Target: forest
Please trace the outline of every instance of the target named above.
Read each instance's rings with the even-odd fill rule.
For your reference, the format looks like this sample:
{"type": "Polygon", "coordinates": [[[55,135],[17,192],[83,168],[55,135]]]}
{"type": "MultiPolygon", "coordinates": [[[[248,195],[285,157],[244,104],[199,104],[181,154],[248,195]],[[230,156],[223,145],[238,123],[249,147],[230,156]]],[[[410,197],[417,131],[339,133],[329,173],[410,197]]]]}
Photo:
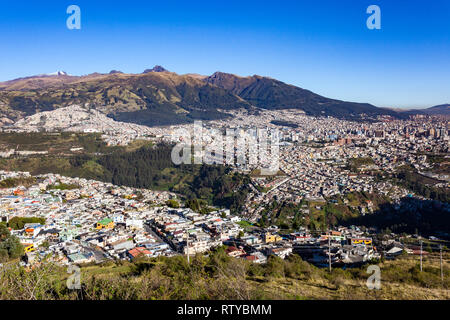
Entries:
{"type": "Polygon", "coordinates": [[[171,159],[172,145],[161,144],[156,146],[146,146],[132,152],[116,152],[94,159],[89,156],[78,156],[70,160],[71,166],[75,169],[84,167],[89,162],[95,161],[96,165],[101,167],[100,174],[91,175],[89,171],[84,172],[86,178],[92,178],[112,183],[116,185],[122,185],[139,188],[145,188],[159,190],[166,190],[178,193],[188,200],[198,199],[203,200],[206,204],[229,208],[234,212],[238,212],[243,205],[249,190],[250,179],[248,175],[237,173],[228,167],[217,165],[174,165],[171,159]]]}

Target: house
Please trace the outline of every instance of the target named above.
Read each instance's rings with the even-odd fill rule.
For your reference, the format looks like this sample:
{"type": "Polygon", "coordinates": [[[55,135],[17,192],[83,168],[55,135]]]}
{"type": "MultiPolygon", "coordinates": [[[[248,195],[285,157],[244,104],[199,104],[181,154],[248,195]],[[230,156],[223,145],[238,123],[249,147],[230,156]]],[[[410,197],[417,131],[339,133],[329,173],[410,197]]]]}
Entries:
{"type": "Polygon", "coordinates": [[[259,252],[255,252],[248,255],[245,258],[249,261],[253,262],[254,263],[265,263],[267,262],[267,258],[263,253],[259,252]]]}
{"type": "Polygon", "coordinates": [[[59,237],[60,241],[64,242],[67,241],[71,241],[78,235],[78,231],[75,229],[65,229],[67,230],[63,230],[59,233],[59,237]]]}
{"type": "Polygon", "coordinates": [[[116,224],[120,223],[124,223],[125,221],[124,215],[120,214],[114,214],[112,217],[113,222],[116,224]]]}
{"type": "Polygon", "coordinates": [[[77,244],[73,243],[70,243],[66,244],[64,249],[65,249],[66,254],[70,255],[73,254],[78,253],[80,250],[80,246],[77,244]]]}
{"type": "Polygon", "coordinates": [[[282,238],[278,235],[267,232],[267,233],[264,234],[264,241],[265,243],[269,243],[278,242],[282,240],[282,238]]]}
{"type": "Polygon", "coordinates": [[[151,254],[151,252],[149,250],[144,247],[137,247],[132,249],[127,252],[129,258],[131,259],[135,259],[141,256],[150,256],[151,254]]]}
{"type": "Polygon", "coordinates": [[[351,238],[351,244],[354,245],[362,244],[367,245],[371,245],[372,243],[372,239],[370,238],[351,238]]]}
{"type": "Polygon", "coordinates": [[[25,254],[26,253],[27,253],[35,251],[35,249],[34,244],[23,244],[25,254]]]}
{"type": "Polygon", "coordinates": [[[97,230],[106,229],[112,229],[114,228],[114,224],[113,220],[109,218],[106,218],[102,220],[98,222],[97,221],[96,228],[97,230]]]}
{"type": "Polygon", "coordinates": [[[128,250],[129,250],[135,247],[133,241],[129,240],[123,240],[112,243],[111,244],[111,245],[115,252],[116,251],[123,250],[123,249],[128,250]]]}
{"type": "Polygon", "coordinates": [[[397,256],[401,254],[403,252],[403,248],[395,246],[390,249],[391,250],[386,251],[386,256],[391,257],[397,256]]]}
{"type": "Polygon", "coordinates": [[[53,242],[57,242],[59,239],[59,234],[61,230],[54,228],[50,228],[52,229],[41,230],[38,235],[39,236],[43,236],[48,240],[53,242]]]}
{"type": "Polygon", "coordinates": [[[255,244],[260,243],[260,239],[257,237],[253,235],[247,235],[249,236],[244,236],[240,238],[241,242],[242,242],[248,245],[252,245],[255,244]]]}
{"type": "Polygon", "coordinates": [[[126,226],[127,228],[136,229],[143,229],[143,220],[139,219],[127,219],[126,222],[126,226]]]}
{"type": "Polygon", "coordinates": [[[91,253],[84,254],[80,253],[77,253],[69,255],[68,256],[69,261],[76,264],[85,263],[91,262],[94,258],[94,255],[91,253]]]}
{"type": "Polygon", "coordinates": [[[229,256],[237,258],[236,257],[246,256],[245,255],[245,251],[239,248],[233,247],[235,246],[231,246],[226,249],[226,252],[229,256]]]}
{"type": "Polygon", "coordinates": [[[293,249],[290,247],[281,247],[279,248],[269,248],[268,251],[269,255],[275,255],[283,259],[284,259],[289,255],[292,253],[293,249]]]}
{"type": "Polygon", "coordinates": [[[292,235],[293,242],[306,242],[311,240],[311,235],[309,234],[296,234],[292,235]]]}
{"type": "Polygon", "coordinates": [[[189,241],[189,246],[186,245],[184,248],[184,254],[190,254],[188,255],[204,252],[208,250],[209,250],[210,246],[208,245],[208,241],[204,240],[198,240],[194,241],[189,241]]]}
{"type": "Polygon", "coordinates": [[[429,252],[422,250],[422,251],[419,249],[413,249],[412,252],[414,255],[420,255],[422,252],[422,255],[428,255],[429,253],[429,252]]]}
{"type": "Polygon", "coordinates": [[[242,221],[240,220],[242,219],[237,216],[232,216],[228,218],[230,219],[229,220],[232,222],[237,222],[242,221]]]}

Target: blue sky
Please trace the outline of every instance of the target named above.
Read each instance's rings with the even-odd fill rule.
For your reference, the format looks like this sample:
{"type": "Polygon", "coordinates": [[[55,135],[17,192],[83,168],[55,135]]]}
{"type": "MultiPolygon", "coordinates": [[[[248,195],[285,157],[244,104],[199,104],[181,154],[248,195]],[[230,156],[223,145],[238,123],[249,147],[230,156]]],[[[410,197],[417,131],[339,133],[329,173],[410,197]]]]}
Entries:
{"type": "Polygon", "coordinates": [[[245,76],[257,74],[272,77],[332,98],[369,103],[384,107],[420,108],[450,102],[450,0],[421,1],[411,0],[259,1],[230,0],[188,1],[105,1],[60,0],[56,1],[0,1],[0,81],[31,75],[63,70],[75,75],[109,71],[115,69],[130,73],[138,73],[157,64],[180,74],[187,73],[211,74],[218,70],[245,76]],[[74,3],[81,8],[81,30],[68,30],[66,26],[66,8],[74,3]],[[369,30],[366,26],[366,8],[374,3],[381,8],[381,30],[369,30]]]}

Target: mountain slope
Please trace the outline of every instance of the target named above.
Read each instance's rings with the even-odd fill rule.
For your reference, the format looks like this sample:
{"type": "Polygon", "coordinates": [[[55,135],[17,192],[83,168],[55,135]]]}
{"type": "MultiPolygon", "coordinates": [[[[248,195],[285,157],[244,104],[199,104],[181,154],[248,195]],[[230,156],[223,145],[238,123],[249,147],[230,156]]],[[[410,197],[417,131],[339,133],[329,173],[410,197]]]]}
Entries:
{"type": "Polygon", "coordinates": [[[74,104],[83,106],[87,104],[91,107],[103,112],[116,120],[146,125],[163,125],[190,122],[194,119],[208,120],[224,118],[230,116],[223,111],[242,108],[249,109],[255,107],[266,109],[300,109],[311,116],[329,116],[355,120],[373,118],[380,115],[389,115],[401,118],[401,114],[393,110],[378,108],[370,104],[349,102],[326,98],[310,91],[269,78],[260,76],[244,77],[218,72],[208,77],[194,74],[180,75],[168,71],[159,65],[151,69],[147,69],[141,74],[127,74],[117,71],[106,74],[95,73],[84,76],[71,76],[64,73],[58,73],[54,75],[42,75],[18,79],[0,83],[0,122],[7,123],[43,111],[49,111],[74,104]]]}
{"type": "Polygon", "coordinates": [[[429,115],[450,115],[450,104],[443,104],[441,105],[435,106],[422,110],[425,113],[429,115]]]}
{"type": "Polygon", "coordinates": [[[370,104],[349,102],[331,99],[318,95],[308,90],[293,86],[274,79],[259,76],[245,77],[240,77],[230,74],[217,72],[203,81],[226,89],[239,96],[255,106],[266,109],[285,109],[289,108],[302,109],[306,114],[316,116],[326,115],[341,118],[359,118],[362,113],[370,116],[383,115],[399,116],[396,112],[391,110],[378,108],[370,104]]]}
{"type": "Polygon", "coordinates": [[[83,105],[87,104],[111,116],[116,120],[131,122],[147,125],[159,125],[188,122],[194,119],[216,119],[228,116],[216,109],[250,108],[250,104],[226,90],[191,77],[168,72],[151,72],[135,75],[118,73],[108,74],[96,74],[80,77],[58,76],[49,77],[43,76],[15,80],[0,84],[0,111],[2,115],[15,120],[42,111],[49,111],[73,104],[83,105]]]}

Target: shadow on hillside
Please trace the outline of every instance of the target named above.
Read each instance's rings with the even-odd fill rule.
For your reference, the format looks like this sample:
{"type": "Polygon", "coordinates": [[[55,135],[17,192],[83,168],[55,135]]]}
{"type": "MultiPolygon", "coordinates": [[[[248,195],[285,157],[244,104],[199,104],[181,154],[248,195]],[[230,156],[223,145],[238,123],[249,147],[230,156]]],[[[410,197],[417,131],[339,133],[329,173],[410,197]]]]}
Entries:
{"type": "Polygon", "coordinates": [[[424,200],[413,197],[404,197],[397,203],[385,203],[381,205],[379,209],[372,213],[346,220],[344,224],[371,227],[376,227],[379,231],[388,229],[396,233],[400,233],[404,232],[412,234],[417,232],[424,236],[436,235],[445,238],[449,238],[450,234],[450,204],[431,200],[424,200]]]}

